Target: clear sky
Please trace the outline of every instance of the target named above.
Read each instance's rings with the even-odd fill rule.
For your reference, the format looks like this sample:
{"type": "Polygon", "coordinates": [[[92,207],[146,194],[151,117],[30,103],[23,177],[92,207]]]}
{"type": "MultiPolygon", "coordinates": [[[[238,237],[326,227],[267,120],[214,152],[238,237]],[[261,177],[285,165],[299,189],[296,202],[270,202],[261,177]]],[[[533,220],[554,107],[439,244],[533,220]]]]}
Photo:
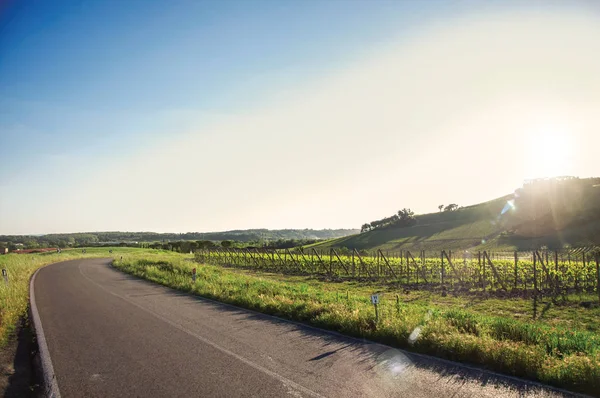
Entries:
{"type": "Polygon", "coordinates": [[[408,206],[418,213],[436,212],[439,204],[469,205],[510,193],[527,178],[559,175],[600,176],[600,7],[597,2],[497,2],[309,1],[171,1],[0,1],[0,234],[16,234],[114,230],[176,232],[255,228],[355,228],[408,206]]]}

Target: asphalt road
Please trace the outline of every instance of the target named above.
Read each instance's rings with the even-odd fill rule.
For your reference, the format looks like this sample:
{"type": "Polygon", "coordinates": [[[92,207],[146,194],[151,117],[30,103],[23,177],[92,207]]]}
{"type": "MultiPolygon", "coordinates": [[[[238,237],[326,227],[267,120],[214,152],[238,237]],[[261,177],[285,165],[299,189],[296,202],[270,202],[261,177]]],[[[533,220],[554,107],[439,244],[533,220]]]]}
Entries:
{"type": "Polygon", "coordinates": [[[111,268],[107,259],[72,261],[54,264],[40,270],[34,284],[36,301],[62,397],[336,397],[473,397],[564,396],[560,393],[519,381],[429,358],[410,354],[381,345],[344,337],[264,315],[187,295],[131,277],[111,268]]]}

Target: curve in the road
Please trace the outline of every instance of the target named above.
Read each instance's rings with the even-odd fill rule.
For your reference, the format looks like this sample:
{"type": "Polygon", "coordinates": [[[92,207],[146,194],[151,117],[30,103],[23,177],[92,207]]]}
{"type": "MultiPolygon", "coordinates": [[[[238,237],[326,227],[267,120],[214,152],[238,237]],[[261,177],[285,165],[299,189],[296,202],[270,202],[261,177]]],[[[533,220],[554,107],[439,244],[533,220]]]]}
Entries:
{"type": "Polygon", "coordinates": [[[112,268],[108,259],[65,261],[43,268],[32,281],[32,299],[36,303],[62,397],[145,397],[149,396],[262,397],[417,397],[448,396],[463,397],[562,396],[566,393],[534,384],[407,353],[379,344],[348,338],[265,315],[177,292],[121,273],[112,268]]]}

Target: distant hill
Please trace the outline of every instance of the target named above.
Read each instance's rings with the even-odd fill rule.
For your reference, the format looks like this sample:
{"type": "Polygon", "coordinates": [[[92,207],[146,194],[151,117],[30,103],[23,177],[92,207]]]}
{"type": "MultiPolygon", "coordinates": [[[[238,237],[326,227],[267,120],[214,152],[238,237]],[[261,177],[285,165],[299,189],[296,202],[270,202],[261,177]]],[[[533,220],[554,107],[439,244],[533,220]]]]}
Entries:
{"type": "Polygon", "coordinates": [[[600,178],[581,179],[569,177],[529,181],[512,194],[486,202],[466,207],[453,211],[444,211],[416,216],[416,225],[404,227],[390,226],[314,244],[312,247],[323,249],[331,247],[346,247],[350,249],[415,250],[462,249],[491,249],[524,250],[543,247],[556,248],[600,245],[600,178]]]}
{"type": "Polygon", "coordinates": [[[216,241],[231,240],[243,242],[267,242],[279,240],[299,240],[332,239],[357,233],[358,229],[324,229],[320,230],[306,229],[286,229],[280,230],[258,229],[237,230],[201,233],[197,232],[181,233],[127,232],[102,232],[80,233],[54,234],[30,236],[24,235],[11,236],[7,235],[0,235],[0,244],[22,244],[26,246],[59,246],[64,247],[68,245],[75,246],[112,242],[116,243],[125,242],[163,242],[189,240],[197,241],[204,240],[216,241]]]}

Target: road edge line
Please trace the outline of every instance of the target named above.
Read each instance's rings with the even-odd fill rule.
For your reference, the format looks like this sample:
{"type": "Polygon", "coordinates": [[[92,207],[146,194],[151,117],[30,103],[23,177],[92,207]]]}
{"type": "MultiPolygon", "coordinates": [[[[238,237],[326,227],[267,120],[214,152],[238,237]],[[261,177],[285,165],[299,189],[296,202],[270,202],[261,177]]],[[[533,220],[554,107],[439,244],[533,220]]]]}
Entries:
{"type": "Polygon", "coordinates": [[[271,317],[283,322],[315,330],[325,334],[333,335],[341,338],[353,340],[365,344],[372,344],[390,349],[397,350],[405,355],[411,355],[436,362],[437,361],[458,368],[463,368],[483,373],[492,375],[499,379],[506,379],[515,381],[524,384],[528,384],[568,396],[582,398],[593,398],[593,396],[559,387],[546,384],[540,381],[533,380],[511,375],[505,374],[473,364],[458,362],[447,359],[402,348],[395,347],[371,340],[348,335],[332,330],[322,328],[306,323],[289,319],[248,308],[224,302],[187,291],[177,289],[125,272],[114,266],[113,261],[108,265],[118,272],[132,277],[140,281],[167,289],[180,292],[197,299],[203,300],[237,309],[251,312],[255,314],[267,317],[271,317]]]}
{"type": "Polygon", "coordinates": [[[40,357],[40,365],[42,370],[45,396],[51,398],[59,398],[61,397],[56,378],[43,328],[35,300],[35,292],[34,285],[35,279],[40,269],[44,268],[45,266],[37,269],[31,277],[29,287],[29,300],[31,316],[38,346],[38,350],[40,357]]]}
{"type": "MultiPolygon", "coordinates": [[[[247,308],[234,305],[191,293],[188,293],[194,297],[209,301],[214,303],[252,312],[256,314],[274,318],[283,322],[312,329],[323,333],[365,344],[371,344],[399,351],[405,355],[409,356],[411,355],[432,361],[437,361],[458,368],[463,368],[487,374],[493,375],[499,379],[509,379],[524,384],[528,384],[561,393],[567,396],[583,398],[594,398],[593,396],[582,393],[572,391],[559,387],[554,386],[537,381],[506,374],[467,363],[453,361],[448,359],[405,349],[391,346],[375,341],[343,334],[343,333],[332,330],[325,329],[298,321],[288,319],[247,308]]],[[[161,284],[156,284],[173,290],[177,290],[161,284]]],[[[140,280],[152,283],[154,282],[144,279],[140,280]]]]}

